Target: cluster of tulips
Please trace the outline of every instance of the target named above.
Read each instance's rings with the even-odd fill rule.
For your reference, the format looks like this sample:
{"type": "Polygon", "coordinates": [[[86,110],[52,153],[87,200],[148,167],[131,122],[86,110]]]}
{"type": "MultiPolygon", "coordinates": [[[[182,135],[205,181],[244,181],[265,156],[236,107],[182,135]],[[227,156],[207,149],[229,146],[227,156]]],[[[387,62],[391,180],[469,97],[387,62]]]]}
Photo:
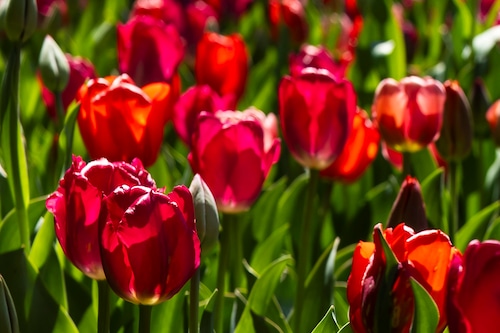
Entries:
{"type": "MultiPolygon", "coordinates": [[[[25,152],[30,151],[23,132],[23,103],[21,54],[32,36],[38,37],[57,15],[65,23],[72,5],[83,11],[98,5],[91,1],[68,5],[66,1],[0,0],[0,40],[9,56],[0,67],[3,79],[0,89],[0,187],[0,201],[0,237],[5,237],[10,221],[16,221],[23,260],[34,266],[44,223],[52,223],[54,238],[48,241],[47,254],[61,249],[66,258],[56,257],[60,267],[66,259],[83,274],[80,281],[99,281],[98,332],[119,331],[110,322],[108,285],[120,299],[139,305],[139,321],[134,324],[141,332],[150,332],[152,307],[176,297],[189,297],[187,320],[190,332],[254,332],[271,327],[280,332],[445,332],[496,332],[499,305],[500,240],[483,240],[480,228],[462,222],[460,167],[472,152],[477,131],[472,121],[477,114],[457,79],[420,70],[410,76],[406,70],[374,74],[363,66],[363,28],[378,16],[353,1],[321,1],[320,7],[342,15],[318,23],[322,34],[337,29],[334,47],[309,43],[310,19],[315,5],[302,0],[155,0],[135,0],[122,17],[127,20],[112,27],[116,38],[116,68],[97,69],[89,59],[65,52],[48,33],[42,39],[35,76],[53,137],[48,179],[27,180],[32,173],[25,152]],[[332,270],[324,258],[336,255],[340,243],[354,230],[343,230],[342,221],[334,221],[329,246],[324,255],[319,255],[323,223],[335,208],[326,183],[348,187],[363,181],[377,158],[402,185],[385,223],[371,224],[372,236],[341,245],[351,249],[343,298],[348,309],[343,319],[337,310],[342,302],[330,295],[323,295],[332,308],[323,308],[311,318],[311,281],[319,269],[332,270]],[[278,197],[266,207],[268,216],[258,215],[253,209],[267,199],[277,175],[298,180],[305,169],[304,181],[297,186],[299,206],[286,222],[297,226],[289,245],[270,246],[269,257],[292,251],[294,262],[274,260],[267,270],[254,269],[243,243],[255,241],[242,228],[248,220],[273,217],[278,197]],[[251,64],[260,58],[258,43],[250,45],[241,34],[230,31],[250,13],[257,15],[265,10],[270,42],[277,45],[273,68],[266,68],[271,81],[275,109],[260,110],[258,96],[266,87],[248,85],[254,69],[251,64]],[[434,198],[443,209],[441,222],[431,220],[423,197],[415,155],[422,153],[439,172],[431,174],[441,190],[434,198]],[[181,156],[187,168],[177,175],[171,190],[152,176],[176,163],[171,155],[181,156]],[[48,213],[33,220],[32,191],[50,187],[41,195],[48,213]],[[199,293],[203,288],[212,290],[209,322],[201,320],[199,293]],[[293,290],[280,301],[274,295],[280,283],[285,283],[288,267],[293,269],[293,290]],[[244,298],[245,308],[228,313],[228,298],[244,298]],[[274,302],[273,312],[271,324],[266,312],[274,302]],[[266,291],[258,297],[253,293],[258,287],[266,291]]],[[[18,300],[37,298],[18,288],[11,297],[4,280],[0,279],[5,311],[0,314],[0,327],[8,332],[33,331],[33,309],[18,300]]],[[[422,9],[418,1],[384,2],[387,29],[406,51],[409,62],[416,36],[404,20],[404,7],[422,9]]],[[[490,127],[485,137],[500,147],[500,101],[487,106],[480,122],[490,127]]],[[[500,5],[481,0],[477,20],[486,21],[500,5]]],[[[71,328],[77,330],[67,304],[59,305],[71,328]]],[[[475,103],[485,89],[480,80],[474,80],[475,103]]],[[[9,267],[2,264],[4,250],[0,247],[0,274],[8,275],[9,267]]],[[[264,244],[280,244],[272,229],[264,244]]],[[[457,0],[455,6],[464,12],[468,7],[457,0]]],[[[495,169],[487,177],[499,181],[495,169]]],[[[32,276],[44,271],[39,263],[32,276]]],[[[396,50],[386,54],[389,64],[396,50]]],[[[495,219],[499,207],[495,206],[491,214],[495,219]]]]}

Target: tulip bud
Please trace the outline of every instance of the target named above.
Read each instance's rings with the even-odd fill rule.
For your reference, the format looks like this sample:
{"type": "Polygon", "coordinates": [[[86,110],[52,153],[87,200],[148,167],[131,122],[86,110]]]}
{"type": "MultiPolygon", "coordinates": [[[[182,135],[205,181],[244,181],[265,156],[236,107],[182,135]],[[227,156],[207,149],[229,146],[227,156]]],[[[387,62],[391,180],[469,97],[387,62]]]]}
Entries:
{"type": "Polygon", "coordinates": [[[39,66],[42,79],[46,87],[53,92],[62,92],[68,84],[70,69],[68,61],[65,55],[51,36],[47,35],[44,40],[39,58],[39,66]]]}
{"type": "Polygon", "coordinates": [[[0,24],[7,36],[12,41],[18,41],[25,42],[34,32],[37,25],[37,5],[35,0],[5,0],[0,6],[0,24]]]}
{"type": "Polygon", "coordinates": [[[470,105],[463,91],[457,81],[451,81],[449,80],[444,83],[446,94],[446,99],[444,107],[443,123],[439,139],[436,142],[436,147],[439,153],[445,160],[449,161],[453,160],[460,161],[468,155],[471,149],[473,137],[472,122],[472,115],[470,105]]]}
{"type": "Polygon", "coordinates": [[[4,278],[0,274],[0,332],[11,333],[19,333],[19,329],[16,311],[15,308],[14,303],[4,278]]]}
{"type": "Polygon", "coordinates": [[[408,226],[414,229],[416,233],[428,228],[425,206],[422,195],[420,185],[417,179],[410,176],[407,176],[404,182],[402,183],[400,191],[392,207],[387,223],[387,228],[394,228],[399,224],[403,222],[408,226]]]}
{"type": "Polygon", "coordinates": [[[497,147],[500,147],[500,120],[499,122],[500,116],[500,100],[496,100],[487,111],[486,116],[486,118],[489,124],[491,132],[492,137],[494,142],[497,147]]]}
{"type": "Polygon", "coordinates": [[[193,197],[195,212],[197,233],[201,243],[202,252],[210,251],[218,242],[219,228],[219,220],[217,208],[214,196],[199,174],[196,174],[193,179],[189,188],[190,191],[193,197]]]}

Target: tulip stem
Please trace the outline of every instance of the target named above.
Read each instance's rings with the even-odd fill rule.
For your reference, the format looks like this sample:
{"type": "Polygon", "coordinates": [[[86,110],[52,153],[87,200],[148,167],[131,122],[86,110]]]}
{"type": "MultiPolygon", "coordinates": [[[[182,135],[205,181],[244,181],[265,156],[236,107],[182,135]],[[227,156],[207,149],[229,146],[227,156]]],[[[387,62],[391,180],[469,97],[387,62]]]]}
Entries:
{"type": "Polygon", "coordinates": [[[199,307],[199,296],[200,274],[200,267],[195,272],[191,279],[190,283],[189,306],[189,333],[198,333],[199,331],[198,319],[199,307]]]}
{"type": "Polygon", "coordinates": [[[411,162],[411,153],[407,152],[403,152],[402,154],[403,162],[403,171],[402,169],[403,176],[403,180],[408,176],[412,176],[412,171],[413,173],[411,162]]]}
{"type": "Polygon", "coordinates": [[[228,220],[226,214],[222,220],[224,224],[222,231],[220,234],[220,240],[219,259],[217,275],[217,279],[216,286],[218,291],[215,296],[214,313],[214,326],[215,332],[219,333],[223,333],[224,323],[223,325],[224,311],[224,304],[225,282],[225,278],[228,260],[228,252],[230,248],[230,237],[228,227],[228,220]]]}
{"type": "Polygon", "coordinates": [[[62,93],[60,92],[55,92],[54,94],[55,98],[56,111],[57,117],[57,121],[58,131],[59,133],[64,126],[65,114],[65,112],[62,97],[62,93]]]}
{"type": "Polygon", "coordinates": [[[110,293],[110,289],[107,280],[97,280],[98,288],[98,333],[108,333],[110,324],[110,305],[109,301],[110,293]]]}
{"type": "Polygon", "coordinates": [[[458,189],[457,185],[458,175],[458,163],[454,161],[449,161],[449,178],[448,183],[451,200],[450,204],[451,206],[451,221],[449,229],[450,237],[451,241],[454,242],[459,227],[458,200],[458,189]]]}
{"type": "Polygon", "coordinates": [[[226,214],[224,218],[228,221],[225,225],[229,235],[232,245],[230,246],[231,250],[229,261],[231,270],[231,277],[230,286],[232,290],[242,287],[243,276],[242,272],[243,264],[243,253],[241,237],[241,222],[238,215],[234,214],[226,214]]]}
{"type": "Polygon", "coordinates": [[[311,168],[305,202],[304,212],[301,230],[300,251],[297,255],[297,288],[294,306],[294,332],[303,332],[301,325],[302,313],[306,291],[306,282],[310,264],[311,244],[311,232],[312,224],[314,220],[313,215],[314,209],[314,199],[317,191],[317,187],[319,176],[319,171],[311,168]]]}
{"type": "Polygon", "coordinates": [[[148,333],[150,332],[151,322],[152,306],[149,305],[139,304],[139,328],[138,332],[141,333],[148,333]]]}

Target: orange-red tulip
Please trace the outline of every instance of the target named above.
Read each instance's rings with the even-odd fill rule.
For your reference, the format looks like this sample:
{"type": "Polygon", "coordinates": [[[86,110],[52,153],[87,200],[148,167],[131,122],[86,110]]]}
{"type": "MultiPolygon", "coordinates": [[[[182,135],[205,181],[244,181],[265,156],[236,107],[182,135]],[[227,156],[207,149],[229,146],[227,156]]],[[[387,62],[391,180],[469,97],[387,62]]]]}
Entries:
{"type": "Polygon", "coordinates": [[[141,159],[146,167],[155,163],[163,139],[164,127],[168,120],[170,120],[174,104],[178,97],[179,91],[178,82],[171,85],[166,83],[154,83],[141,88],[137,87],[131,79],[125,73],[117,77],[113,76],[91,80],[81,88],[78,94],[78,99],[81,103],[81,107],[78,117],[78,123],[83,140],[90,156],[94,159],[104,157],[112,161],[129,161],[137,157],[141,159]]]}

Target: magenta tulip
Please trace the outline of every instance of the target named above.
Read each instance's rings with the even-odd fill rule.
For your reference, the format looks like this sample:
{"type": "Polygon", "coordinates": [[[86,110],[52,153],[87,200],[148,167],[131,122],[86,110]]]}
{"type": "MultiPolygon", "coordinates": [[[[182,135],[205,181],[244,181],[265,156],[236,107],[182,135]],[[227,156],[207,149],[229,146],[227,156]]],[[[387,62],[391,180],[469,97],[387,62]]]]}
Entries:
{"type": "Polygon", "coordinates": [[[111,163],[105,159],[100,159],[86,164],[81,157],[74,157],[71,167],[67,170],[56,191],[47,198],[46,205],[48,211],[54,214],[56,235],[65,254],[72,263],[85,274],[94,279],[105,279],[101,261],[101,257],[98,242],[98,220],[102,218],[101,211],[103,200],[108,195],[119,185],[126,184],[130,186],[139,185],[156,188],[154,181],[138,159],[133,160],[131,164],[120,162],[111,163]]]}
{"type": "Polygon", "coordinates": [[[336,78],[329,72],[323,69],[307,68],[299,76],[293,77],[287,76],[282,79],[279,88],[280,118],[283,135],[289,149],[297,161],[305,167],[322,170],[329,166],[342,151],[347,140],[356,110],[356,95],[352,84],[344,79],[336,78]]]}
{"type": "Polygon", "coordinates": [[[138,304],[153,305],[169,299],[177,293],[191,277],[200,264],[200,242],[197,235],[195,225],[193,199],[191,194],[185,186],[176,186],[171,193],[166,194],[161,191],[142,186],[131,186],[124,185],[115,189],[113,193],[105,198],[106,219],[99,222],[102,263],[108,283],[117,295],[130,302],[138,304]]]}
{"type": "Polygon", "coordinates": [[[193,136],[192,150],[188,158],[194,173],[199,173],[214,195],[219,211],[227,213],[234,213],[248,210],[259,195],[263,184],[273,164],[277,162],[280,152],[280,141],[277,137],[277,121],[274,114],[265,115],[262,111],[255,109],[250,109],[242,112],[236,111],[220,111],[213,114],[202,112],[198,119],[198,127],[193,136]]]}

